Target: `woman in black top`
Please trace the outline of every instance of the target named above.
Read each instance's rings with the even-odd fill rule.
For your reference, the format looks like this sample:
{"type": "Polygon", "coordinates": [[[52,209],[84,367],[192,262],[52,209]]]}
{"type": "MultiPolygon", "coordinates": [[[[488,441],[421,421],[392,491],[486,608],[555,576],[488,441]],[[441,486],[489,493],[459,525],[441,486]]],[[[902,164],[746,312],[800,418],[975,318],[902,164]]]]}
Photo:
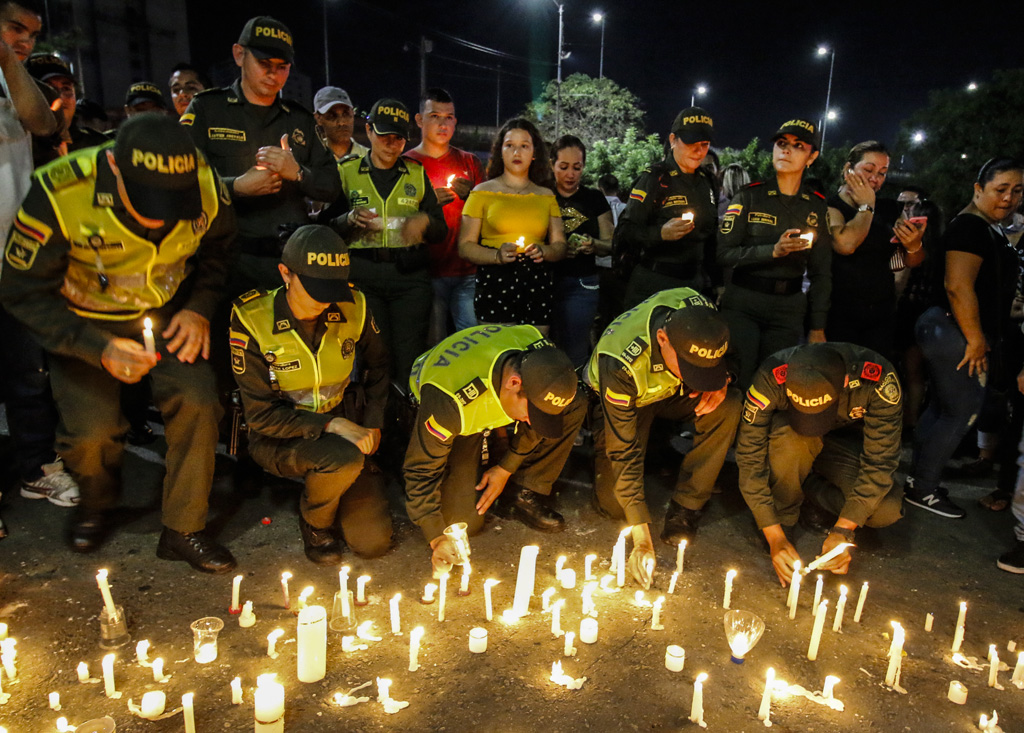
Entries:
{"type": "Polygon", "coordinates": [[[838,193],[828,199],[828,214],[833,246],[831,303],[826,326],[827,340],[854,343],[874,350],[892,361],[894,356],[896,292],[891,262],[894,254],[901,250],[906,266],[915,267],[923,261],[922,237],[926,225],[915,225],[900,217],[901,207],[895,200],[876,200],[876,194],[885,181],[889,165],[889,155],[883,144],[868,140],[853,146],[843,169],[843,183],[838,193]]]}

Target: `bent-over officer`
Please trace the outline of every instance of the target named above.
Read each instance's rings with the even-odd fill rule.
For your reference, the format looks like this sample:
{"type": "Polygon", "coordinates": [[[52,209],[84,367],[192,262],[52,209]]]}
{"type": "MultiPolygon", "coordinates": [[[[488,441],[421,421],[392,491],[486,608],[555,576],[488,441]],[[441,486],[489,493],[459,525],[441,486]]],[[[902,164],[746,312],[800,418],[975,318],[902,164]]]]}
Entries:
{"type": "Polygon", "coordinates": [[[266,470],[278,476],[305,478],[299,521],[306,557],[320,565],[337,565],[342,559],[338,530],[355,554],[372,558],[384,554],[390,546],[392,527],[380,472],[369,458],[379,446],[388,382],[387,354],[362,294],[349,285],[349,249],[334,231],[322,225],[306,225],[296,230],[286,242],[279,267],[284,286],[271,291],[253,291],[234,301],[230,337],[232,368],[241,392],[249,433],[249,455],[266,470]]]}
{"type": "Polygon", "coordinates": [[[564,465],[586,413],[586,402],[569,358],[531,326],[482,325],[455,333],[415,360],[409,386],[419,405],[404,466],[408,513],[432,547],[435,572],[445,571],[456,559],[455,547],[442,535],[446,525],[466,521],[470,535],[479,532],[484,523],[484,515],[511,479],[513,486],[498,505],[499,514],[514,516],[539,531],[554,532],[564,529],[564,518],[544,502],[564,465]],[[484,432],[502,426],[511,426],[507,453],[483,473],[481,467],[484,432]]]}
{"type": "Polygon", "coordinates": [[[168,116],[144,114],[126,120],[111,143],[70,154],[39,169],[8,237],[0,293],[4,306],[28,327],[49,352],[54,396],[61,414],[57,449],[81,488],[81,503],[71,529],[71,549],[86,553],[100,548],[112,524],[109,513],[118,499],[126,424],[120,410],[120,387],[151,376],[153,399],[164,417],[167,446],[163,498],[163,528],[157,552],[162,559],[184,560],[203,572],[227,572],[236,566],[229,551],[203,533],[213,475],[219,409],[209,364],[209,322],[218,303],[230,263],[235,221],[228,193],[182,127],[168,116]],[[153,333],[144,332],[144,319],[152,319],[153,333]],[[153,348],[143,347],[142,337],[153,340],[153,348]]]}
{"type": "Polygon", "coordinates": [[[634,550],[628,566],[640,584],[649,587],[653,570],[654,551],[650,529],[651,516],[645,496],[644,463],[651,428],[656,417],[692,421],[695,426],[694,445],[683,460],[660,538],[670,546],[693,540],[703,508],[712,493],[714,485],[737,431],[741,400],[738,390],[728,388],[730,379],[724,359],[728,346],[728,326],[709,301],[691,288],[677,288],[651,297],[610,323],[591,356],[585,379],[599,397],[594,420],[596,497],[602,512],[633,527],[634,550]]]}
{"type": "MultiPolygon", "coordinates": [[[[899,462],[902,421],[901,386],[893,366],[874,351],[851,344],[837,342],[799,346],[775,353],[760,366],[746,395],[735,453],[742,493],[769,545],[773,564],[783,586],[790,581],[798,554],[784,532],[799,520],[812,529],[828,533],[820,552],[825,555],[842,543],[854,543],[854,532],[859,526],[887,527],[902,517],[903,490],[893,479],[899,462]]],[[[839,575],[847,572],[851,558],[848,549],[821,567],[839,575]]]]}

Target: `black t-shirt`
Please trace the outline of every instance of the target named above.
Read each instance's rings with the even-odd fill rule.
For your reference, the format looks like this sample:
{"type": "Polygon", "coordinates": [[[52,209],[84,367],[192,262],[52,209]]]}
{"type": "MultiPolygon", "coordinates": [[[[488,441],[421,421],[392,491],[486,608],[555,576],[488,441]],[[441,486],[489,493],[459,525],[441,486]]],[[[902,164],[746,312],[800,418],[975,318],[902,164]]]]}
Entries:
{"type": "MultiPolygon", "coordinates": [[[[610,206],[604,195],[598,190],[581,186],[572,196],[565,197],[556,191],[556,198],[560,208],[566,240],[573,234],[587,235],[594,239],[600,237],[598,218],[606,212],[610,212],[610,206]]],[[[585,277],[597,274],[594,254],[581,254],[555,263],[555,275],[561,277],[585,277]]]]}
{"type": "MultiPolygon", "coordinates": [[[[901,211],[898,201],[887,199],[878,199],[870,227],[865,239],[852,254],[844,255],[834,252],[832,258],[832,289],[830,309],[840,312],[856,308],[860,305],[895,303],[895,285],[890,260],[899,244],[892,243],[893,233],[892,228],[901,211]]],[[[828,200],[828,206],[836,208],[847,222],[855,217],[858,210],[835,195],[828,200]]]]}

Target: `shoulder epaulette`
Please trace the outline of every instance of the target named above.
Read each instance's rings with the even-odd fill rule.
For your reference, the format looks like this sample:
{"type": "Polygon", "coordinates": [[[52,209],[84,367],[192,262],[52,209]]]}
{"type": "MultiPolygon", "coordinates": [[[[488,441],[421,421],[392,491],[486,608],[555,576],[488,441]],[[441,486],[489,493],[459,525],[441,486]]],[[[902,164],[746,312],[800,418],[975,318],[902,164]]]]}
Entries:
{"type": "Polygon", "coordinates": [[[37,175],[39,179],[45,187],[51,191],[55,192],[67,187],[80,180],[86,178],[88,174],[80,165],[76,157],[62,157],[41,168],[37,175]]]}
{"type": "Polygon", "coordinates": [[[211,95],[217,93],[225,93],[233,90],[229,87],[214,87],[210,88],[204,89],[194,94],[194,98],[198,97],[211,95]]]}
{"type": "Polygon", "coordinates": [[[233,305],[239,306],[247,303],[257,298],[267,294],[269,291],[261,289],[253,289],[239,296],[233,301],[233,305]]]}

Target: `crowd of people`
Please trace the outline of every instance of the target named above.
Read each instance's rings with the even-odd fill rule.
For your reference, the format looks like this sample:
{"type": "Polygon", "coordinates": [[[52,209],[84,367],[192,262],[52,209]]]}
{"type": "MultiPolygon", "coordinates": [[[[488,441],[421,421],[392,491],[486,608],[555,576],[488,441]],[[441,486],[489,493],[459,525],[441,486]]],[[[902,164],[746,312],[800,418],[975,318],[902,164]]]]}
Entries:
{"type": "Polygon", "coordinates": [[[816,122],[794,116],[771,133],[773,176],[753,183],[740,165],[712,166],[716,124],[708,110],[690,106],[672,121],[664,159],[651,162],[621,198],[614,176],[584,187],[587,146],[572,134],[548,142],[528,119],[509,119],[495,135],[487,162],[450,144],[457,126],[455,102],[445,89],[429,88],[416,108],[383,96],[362,117],[345,89],[327,86],[316,93],[312,112],[280,96],[296,54],[291,31],[274,17],[251,18],[230,51],[240,74],[232,85],[216,89],[189,63],[175,66],[168,81],[174,116],[159,85],[141,80],[126,90],[123,124],[106,134],[90,127],[106,113],[76,96],[74,73],[58,54],[31,54],[43,20],[31,0],[0,0],[0,223],[7,234],[0,284],[0,328],[8,348],[4,392],[21,496],[75,508],[67,539],[74,552],[98,551],[113,529],[126,438],[147,440],[149,402],[163,417],[166,459],[158,556],[213,573],[229,572],[237,561],[205,528],[222,415],[236,393],[247,425],[245,455],[269,475],[302,480],[299,523],[304,552],[314,564],[339,564],[345,545],[362,557],[379,557],[393,544],[387,470],[403,485],[408,516],[422,531],[438,573],[461,560],[446,527],[462,522],[475,534],[490,510],[550,533],[565,527],[551,494],[571,451],[589,441],[594,446],[594,510],[633,530],[629,573],[648,588],[656,565],[644,466],[648,450],[685,426],[694,439],[681,464],[659,538],[669,545],[692,542],[729,450],[735,448],[740,490],[767,542],[780,583],[788,584],[799,556],[786,534],[797,521],[821,533],[827,571],[846,573],[857,529],[889,526],[904,516],[904,502],[946,518],[965,516],[939,481],[958,445],[977,421],[980,457],[962,470],[982,472],[999,463],[998,489],[983,504],[998,511],[1011,504],[1018,520],[1015,548],[998,559],[999,568],[1024,574],[1024,497],[1014,469],[1024,410],[1021,268],[1013,222],[1022,198],[1024,166],[1009,157],[993,157],[979,172],[969,204],[948,223],[921,189],[906,185],[897,199],[882,198],[890,154],[875,140],[853,146],[833,192],[807,173],[822,148],[816,122]],[[913,430],[913,458],[905,484],[896,479],[902,440],[913,430]]]}

